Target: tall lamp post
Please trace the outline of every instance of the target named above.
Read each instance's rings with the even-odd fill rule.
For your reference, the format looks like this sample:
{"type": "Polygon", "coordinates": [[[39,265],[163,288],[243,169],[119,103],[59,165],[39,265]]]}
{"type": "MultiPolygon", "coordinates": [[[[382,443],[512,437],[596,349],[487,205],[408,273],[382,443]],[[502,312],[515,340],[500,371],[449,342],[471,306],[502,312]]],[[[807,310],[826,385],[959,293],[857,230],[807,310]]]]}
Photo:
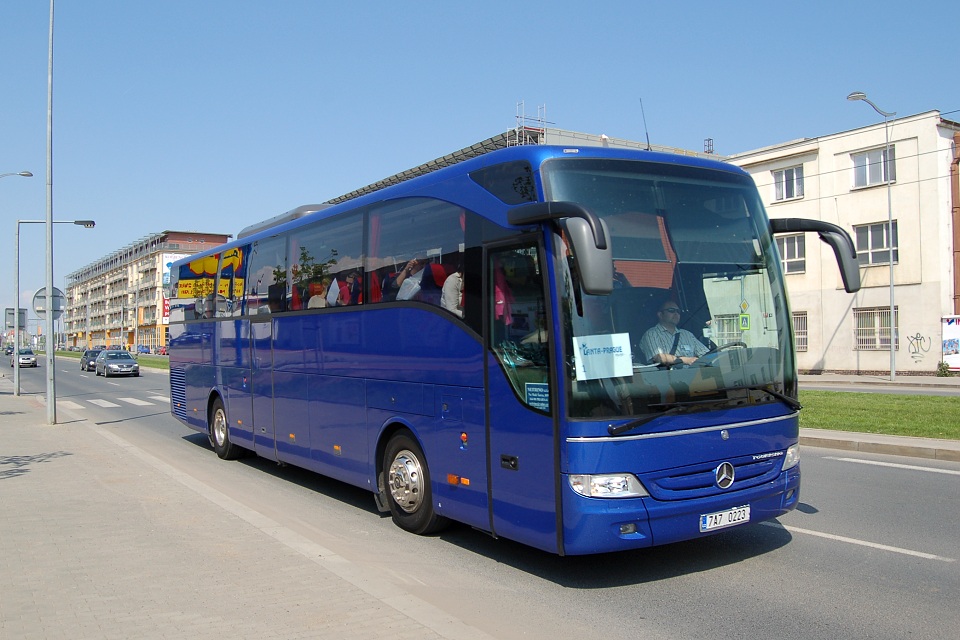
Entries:
{"type": "MultiPolygon", "coordinates": [[[[20,369],[16,354],[20,346],[19,323],[20,298],[19,283],[19,237],[21,224],[47,224],[48,220],[17,220],[15,235],[15,287],[16,303],[14,307],[14,342],[15,346],[14,387],[14,396],[20,396],[20,369]]],[[[50,363],[50,357],[55,346],[55,340],[48,333],[46,345],[47,361],[47,381],[53,380],[53,367],[50,363]]],[[[52,224],[73,224],[89,228],[95,227],[95,220],[85,220],[63,221],[53,220],[52,224]]],[[[52,318],[53,312],[51,300],[53,296],[52,291],[48,290],[46,307],[47,317],[52,318]]],[[[48,384],[47,405],[55,404],[55,388],[48,384]]],[[[54,419],[50,424],[55,424],[55,412],[54,419]]]]}
{"type": "Polygon", "coordinates": [[[888,119],[896,115],[896,112],[887,112],[881,109],[868,98],[864,92],[851,92],[846,98],[851,101],[864,101],[869,105],[880,115],[884,118],[885,144],[885,154],[882,165],[885,180],[887,187],[888,221],[889,274],[890,338],[890,381],[895,380],[896,373],[895,362],[895,354],[897,342],[895,307],[894,255],[893,245],[894,238],[890,170],[890,160],[891,156],[890,149],[888,119]]]}
{"type": "MultiPolygon", "coordinates": [[[[15,327],[15,337],[18,333],[19,323],[19,292],[17,292],[17,300],[18,304],[14,306],[14,316],[13,323],[15,327]]],[[[0,178],[11,176],[29,177],[33,177],[32,173],[28,171],[22,171],[20,172],[9,172],[0,174],[0,178]]],[[[19,347],[18,343],[15,338],[14,347],[14,355],[17,356],[19,347]]]]}
{"type": "Polygon", "coordinates": [[[0,174],[0,178],[11,176],[15,176],[14,175],[22,177],[31,177],[34,175],[28,171],[23,171],[21,172],[13,172],[0,174]]]}

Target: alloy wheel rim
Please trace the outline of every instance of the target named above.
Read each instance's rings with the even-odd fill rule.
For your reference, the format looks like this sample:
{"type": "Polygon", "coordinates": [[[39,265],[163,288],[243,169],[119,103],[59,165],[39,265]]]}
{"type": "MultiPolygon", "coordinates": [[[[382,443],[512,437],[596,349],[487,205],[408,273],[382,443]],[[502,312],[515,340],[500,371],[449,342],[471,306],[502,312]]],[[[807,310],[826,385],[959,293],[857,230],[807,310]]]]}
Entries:
{"type": "Polygon", "coordinates": [[[396,455],[390,467],[388,475],[388,484],[391,495],[394,501],[404,512],[411,513],[418,509],[423,499],[424,490],[422,469],[419,461],[413,453],[407,450],[402,450],[396,455]]]}

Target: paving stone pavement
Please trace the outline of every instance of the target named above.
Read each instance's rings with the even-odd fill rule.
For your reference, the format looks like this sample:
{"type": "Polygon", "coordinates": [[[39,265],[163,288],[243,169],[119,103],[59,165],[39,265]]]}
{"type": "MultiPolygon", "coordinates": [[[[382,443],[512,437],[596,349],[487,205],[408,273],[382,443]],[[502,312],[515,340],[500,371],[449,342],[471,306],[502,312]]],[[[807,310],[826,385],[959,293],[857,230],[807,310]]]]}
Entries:
{"type": "Polygon", "coordinates": [[[0,385],[0,639],[161,638],[264,638],[399,638],[484,638],[489,636],[414,598],[401,598],[370,569],[360,567],[289,531],[277,531],[236,505],[222,504],[224,496],[212,496],[182,480],[174,482],[161,461],[125,449],[122,440],[84,420],[48,426],[42,400],[29,396],[14,397],[5,377],[0,385]]]}

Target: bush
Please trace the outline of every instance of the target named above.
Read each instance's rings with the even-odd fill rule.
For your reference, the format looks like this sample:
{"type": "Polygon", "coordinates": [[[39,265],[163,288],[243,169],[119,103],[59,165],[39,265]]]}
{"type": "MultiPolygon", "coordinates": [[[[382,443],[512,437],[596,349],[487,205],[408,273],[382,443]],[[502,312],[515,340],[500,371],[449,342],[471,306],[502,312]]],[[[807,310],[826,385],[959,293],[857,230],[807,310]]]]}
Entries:
{"type": "Polygon", "coordinates": [[[946,362],[939,362],[936,373],[937,377],[952,377],[954,373],[950,371],[949,366],[946,362]]]}

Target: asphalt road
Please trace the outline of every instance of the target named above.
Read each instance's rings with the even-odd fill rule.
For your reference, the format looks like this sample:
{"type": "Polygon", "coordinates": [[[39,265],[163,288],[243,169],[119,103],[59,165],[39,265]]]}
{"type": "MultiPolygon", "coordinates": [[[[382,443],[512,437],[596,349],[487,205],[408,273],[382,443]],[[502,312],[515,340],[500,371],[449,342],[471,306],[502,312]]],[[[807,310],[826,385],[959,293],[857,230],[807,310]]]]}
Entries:
{"type": "MultiPolygon", "coordinates": [[[[169,396],[166,374],[146,370],[141,378],[101,378],[81,373],[74,360],[58,359],[57,386],[60,411],[82,417],[128,444],[146,460],[156,459],[176,470],[169,482],[197,482],[224,499],[209,503],[212,510],[234,502],[259,515],[272,533],[264,544],[283,545],[292,531],[337,552],[345,561],[376,571],[401,597],[405,592],[442,609],[452,617],[497,638],[786,638],[790,639],[953,638],[960,625],[956,596],[960,591],[960,463],[804,448],[801,507],[775,522],[743,526],[700,540],[630,553],[559,558],[457,525],[435,537],[416,537],[401,531],[376,511],[369,493],[299,470],[253,457],[234,462],[219,461],[204,438],[173,420],[163,399],[169,396]]],[[[43,368],[21,372],[24,391],[43,392],[43,368]]]]}

